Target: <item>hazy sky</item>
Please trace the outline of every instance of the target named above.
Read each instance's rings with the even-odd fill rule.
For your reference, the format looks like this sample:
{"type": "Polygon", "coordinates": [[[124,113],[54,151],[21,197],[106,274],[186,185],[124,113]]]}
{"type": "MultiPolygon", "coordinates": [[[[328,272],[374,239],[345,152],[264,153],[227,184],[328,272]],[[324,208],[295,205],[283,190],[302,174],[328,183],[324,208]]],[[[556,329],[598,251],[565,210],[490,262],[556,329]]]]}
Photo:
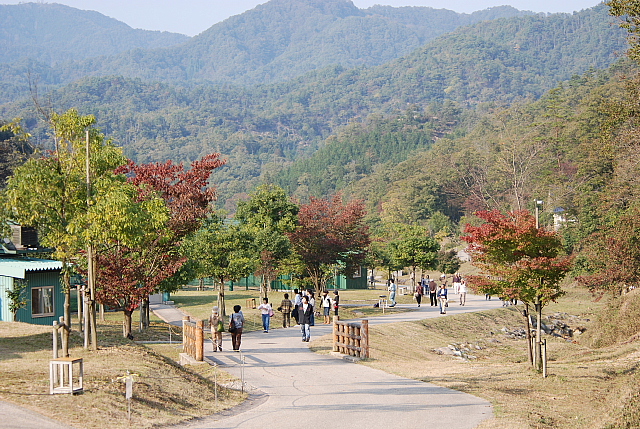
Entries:
{"type": "MultiPolygon", "coordinates": [[[[40,3],[59,3],[86,10],[94,10],[123,22],[135,28],[176,32],[192,36],[200,33],[219,21],[253,8],[257,5],[266,2],[266,0],[99,0],[65,0],[44,2],[39,0],[40,3]]],[[[468,13],[490,7],[508,4],[521,10],[529,10],[537,12],[568,12],[577,11],[594,6],[600,2],[595,0],[400,0],[352,0],[358,8],[366,8],[376,4],[396,6],[423,6],[448,9],[460,12],[468,13]]],[[[0,4],[12,4],[23,3],[27,1],[0,0],[0,4]]]]}

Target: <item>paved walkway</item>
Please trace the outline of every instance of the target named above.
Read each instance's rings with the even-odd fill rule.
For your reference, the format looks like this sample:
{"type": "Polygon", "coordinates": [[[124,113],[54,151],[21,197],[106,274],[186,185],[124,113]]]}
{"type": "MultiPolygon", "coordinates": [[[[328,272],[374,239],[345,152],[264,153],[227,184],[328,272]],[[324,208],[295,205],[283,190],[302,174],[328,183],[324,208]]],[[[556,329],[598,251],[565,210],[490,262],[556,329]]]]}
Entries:
{"type": "MultiPolygon", "coordinates": [[[[248,390],[252,395],[251,401],[239,409],[179,426],[186,429],[203,428],[228,428],[261,429],[283,424],[289,428],[308,428],[311,420],[316,422],[325,415],[329,425],[344,428],[388,428],[393,427],[431,429],[446,427],[454,429],[473,429],[483,420],[492,416],[491,403],[474,396],[426,383],[400,377],[362,365],[353,364],[339,358],[309,352],[307,343],[302,342],[299,328],[273,329],[269,333],[251,332],[243,335],[242,352],[223,351],[214,353],[208,340],[205,346],[205,356],[233,375],[244,378],[248,390]]],[[[370,319],[370,325],[441,317],[437,308],[422,306],[418,311],[394,314],[370,319]]],[[[465,307],[452,303],[448,315],[494,308],[501,305],[499,300],[485,301],[483,297],[469,296],[465,307]]],[[[316,325],[312,330],[312,338],[331,333],[332,325],[316,325]]],[[[230,348],[230,338],[224,336],[224,347],[230,348]]],[[[399,307],[415,307],[415,303],[399,307]]]]}
{"type": "Polygon", "coordinates": [[[7,429],[40,429],[44,428],[51,429],[72,429],[68,426],[50,419],[42,415],[10,403],[0,401],[0,428],[7,429]]]}
{"type": "MultiPolygon", "coordinates": [[[[244,333],[241,353],[232,352],[228,334],[223,338],[225,351],[213,353],[210,340],[205,343],[205,356],[221,368],[239,378],[244,377],[247,390],[252,394],[249,399],[239,406],[220,414],[177,426],[184,429],[207,428],[232,428],[255,429],[284,426],[290,429],[306,428],[325,419],[328,426],[344,428],[388,428],[392,427],[430,429],[446,427],[454,429],[473,429],[483,420],[492,416],[491,405],[486,401],[468,394],[397,376],[338,358],[309,352],[307,343],[302,342],[299,327],[272,330],[267,334],[260,332],[244,333]]],[[[40,429],[44,427],[54,429],[70,429],[67,426],[20,407],[0,401],[0,428],[40,429]]],[[[442,317],[437,308],[423,305],[418,311],[394,314],[369,319],[370,325],[442,317]]],[[[465,307],[452,303],[448,311],[448,315],[500,307],[500,300],[485,301],[483,297],[469,295],[465,307]]],[[[183,314],[176,307],[152,303],[152,310],[167,322],[176,325],[181,325],[183,314]]],[[[331,325],[317,325],[311,330],[312,339],[331,333],[331,325]]],[[[398,307],[417,307],[413,304],[398,307]]]]}

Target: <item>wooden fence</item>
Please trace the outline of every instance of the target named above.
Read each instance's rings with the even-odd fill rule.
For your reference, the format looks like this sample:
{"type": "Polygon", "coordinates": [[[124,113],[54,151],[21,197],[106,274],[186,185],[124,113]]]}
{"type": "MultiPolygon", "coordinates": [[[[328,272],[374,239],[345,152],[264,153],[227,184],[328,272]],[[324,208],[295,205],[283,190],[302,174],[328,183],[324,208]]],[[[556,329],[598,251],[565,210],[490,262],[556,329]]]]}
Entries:
{"type": "Polygon", "coordinates": [[[333,330],[333,351],[361,358],[369,358],[369,343],[368,320],[362,320],[361,323],[353,322],[343,322],[334,317],[333,330]]]}
{"type": "Polygon", "coordinates": [[[200,320],[193,322],[187,317],[183,319],[183,352],[187,354],[197,361],[203,361],[204,353],[204,322],[200,320]]]}

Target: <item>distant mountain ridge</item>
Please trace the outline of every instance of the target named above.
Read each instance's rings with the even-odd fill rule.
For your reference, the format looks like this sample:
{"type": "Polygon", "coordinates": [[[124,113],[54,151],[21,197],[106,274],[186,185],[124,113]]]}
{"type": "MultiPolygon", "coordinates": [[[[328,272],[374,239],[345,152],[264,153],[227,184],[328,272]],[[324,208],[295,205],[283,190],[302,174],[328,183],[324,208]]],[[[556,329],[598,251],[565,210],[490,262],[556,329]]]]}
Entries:
{"type": "Polygon", "coordinates": [[[188,36],[174,33],[133,29],[126,24],[94,11],[86,11],[55,3],[22,3],[15,5],[0,5],[0,63],[11,63],[25,58],[51,66],[98,56],[113,55],[136,48],[153,49],[181,44],[189,40],[188,36]]]}
{"type": "Polygon", "coordinates": [[[382,64],[405,54],[435,38],[459,27],[484,20],[531,14],[505,6],[468,14],[422,7],[398,8],[379,6],[360,10],[349,0],[272,0],[253,9],[217,24],[193,38],[175,34],[135,30],[123,23],[95,12],[80,10],[57,4],[30,3],[15,5],[0,5],[0,63],[10,64],[0,69],[0,85],[7,85],[7,94],[24,92],[26,76],[18,89],[14,77],[28,68],[36,69],[40,85],[54,85],[68,83],[86,76],[108,76],[116,74],[128,77],[174,82],[193,81],[228,82],[251,85],[283,81],[333,64],[349,68],[382,64]]]}

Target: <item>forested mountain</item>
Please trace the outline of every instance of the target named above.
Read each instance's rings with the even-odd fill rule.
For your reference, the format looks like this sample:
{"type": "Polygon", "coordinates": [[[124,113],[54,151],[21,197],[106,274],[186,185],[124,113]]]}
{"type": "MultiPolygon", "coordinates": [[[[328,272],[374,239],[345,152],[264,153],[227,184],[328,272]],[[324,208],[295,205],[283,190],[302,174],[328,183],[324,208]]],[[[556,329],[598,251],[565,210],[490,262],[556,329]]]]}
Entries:
{"type": "Polygon", "coordinates": [[[214,25],[208,30],[188,41],[186,36],[132,29],[124,24],[95,12],[82,11],[61,5],[33,3],[0,7],[0,63],[12,63],[0,70],[0,80],[8,85],[10,94],[19,94],[15,77],[21,75],[26,83],[26,70],[31,68],[41,85],[55,85],[70,82],[86,76],[120,75],[129,77],[176,82],[195,80],[242,83],[251,85],[284,80],[330,65],[340,65],[348,68],[365,65],[378,65],[405,54],[429,41],[458,27],[488,20],[529,14],[506,6],[468,14],[422,7],[412,8],[375,7],[361,11],[348,0],[272,0],[251,10],[214,25]],[[179,44],[173,48],[163,48],[179,44]]]}
{"type": "Polygon", "coordinates": [[[29,60],[52,66],[74,61],[100,56],[113,55],[136,48],[147,49],[161,48],[183,43],[189,40],[188,36],[174,33],[134,29],[123,23],[94,11],[86,11],[54,3],[22,3],[15,5],[0,5],[0,63],[7,64],[29,60]]]}
{"type": "MultiPolygon", "coordinates": [[[[344,189],[350,196],[364,198],[374,218],[413,223],[424,223],[442,214],[456,222],[464,215],[483,209],[511,210],[524,208],[532,209],[533,200],[544,199],[547,224],[552,223],[551,216],[554,209],[562,207],[570,218],[581,219],[595,215],[595,207],[605,200],[606,184],[615,181],[612,167],[617,156],[607,139],[612,137],[606,133],[620,114],[626,81],[638,71],[633,65],[623,62],[603,71],[591,71],[562,83],[538,100],[515,104],[507,108],[466,115],[467,123],[455,125],[457,131],[443,136],[421,151],[416,151],[404,161],[378,164],[372,173],[350,183],[344,189]]],[[[357,169],[366,161],[361,156],[350,168],[357,169]]],[[[312,182],[318,178],[309,174],[308,181],[312,182]]],[[[588,228],[588,223],[583,223],[581,228],[588,228]]]]}
{"type": "MultiPolygon", "coordinates": [[[[278,180],[291,190],[296,190],[303,175],[314,185],[308,193],[331,192],[342,187],[348,175],[335,182],[318,176],[331,169],[336,175],[370,151],[375,155],[367,167],[355,170],[361,175],[369,174],[377,163],[389,160],[402,161],[414,150],[429,147],[435,138],[447,132],[458,118],[449,111],[487,108],[529,98],[535,99],[561,81],[588,69],[607,67],[626,46],[622,34],[613,26],[604,5],[575,14],[535,15],[485,22],[456,30],[433,41],[409,55],[376,67],[351,69],[330,67],[282,83],[256,87],[205,84],[175,86],[119,77],[87,78],[52,92],[47,98],[58,112],[75,106],[83,113],[94,113],[105,132],[125,148],[126,154],[138,162],[172,160],[189,161],[211,151],[220,151],[230,162],[216,174],[221,195],[225,201],[240,197],[266,175],[272,177],[297,159],[304,159],[324,145],[324,140],[351,122],[371,123],[360,130],[356,126],[336,135],[316,157],[284,171],[278,180]],[[412,110],[418,111],[417,118],[403,117],[411,123],[400,129],[392,124],[412,110]],[[335,146],[343,155],[326,155],[335,146]],[[389,146],[389,138],[398,142],[389,146]]],[[[38,131],[30,101],[2,106],[0,117],[23,116],[40,141],[44,127],[38,131]]]]}

